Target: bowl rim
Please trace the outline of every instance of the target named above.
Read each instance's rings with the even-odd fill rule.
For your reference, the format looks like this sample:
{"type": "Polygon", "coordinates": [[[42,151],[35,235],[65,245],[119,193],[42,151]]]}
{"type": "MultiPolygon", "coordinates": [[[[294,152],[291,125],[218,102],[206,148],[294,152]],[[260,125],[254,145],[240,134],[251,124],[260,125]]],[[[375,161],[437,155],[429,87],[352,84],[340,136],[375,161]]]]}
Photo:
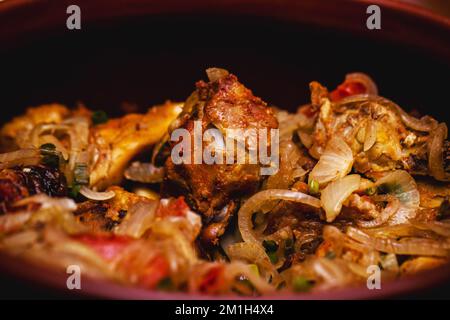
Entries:
{"type": "Polygon", "coordinates": [[[322,291],[317,291],[302,293],[284,292],[256,297],[252,297],[233,295],[210,295],[198,293],[176,292],[168,292],[153,290],[125,285],[104,279],[93,278],[81,275],[81,290],[67,290],[66,282],[69,275],[62,270],[44,266],[21,258],[12,256],[0,251],[0,271],[26,282],[27,285],[36,285],[65,295],[72,294],[79,297],[86,298],[138,300],[260,300],[345,300],[349,299],[360,300],[394,298],[403,294],[412,294],[449,281],[450,277],[450,264],[446,264],[439,267],[423,271],[419,273],[381,283],[381,289],[370,290],[362,284],[355,286],[350,286],[322,291]]]}
{"type": "MultiPolygon", "coordinates": [[[[324,292],[302,293],[297,294],[285,293],[260,297],[257,299],[317,299],[321,300],[334,299],[376,299],[397,296],[404,293],[410,293],[436,285],[450,280],[450,271],[449,264],[445,266],[424,272],[414,276],[398,279],[382,285],[382,290],[369,290],[364,287],[348,287],[324,292]]],[[[106,281],[86,278],[83,282],[83,288],[79,294],[85,297],[99,297],[117,299],[173,299],[194,300],[217,299],[255,299],[246,297],[228,296],[208,296],[197,294],[190,294],[178,292],[170,293],[127,287],[106,281]]],[[[42,286],[58,290],[66,290],[65,285],[66,274],[26,262],[19,258],[0,253],[0,269],[17,278],[26,279],[31,283],[36,283],[42,286]]],[[[430,25],[434,25],[450,35],[450,19],[430,10],[411,3],[385,0],[352,0],[346,2],[355,4],[364,5],[374,4],[383,6],[401,15],[408,15],[421,20],[430,25]]],[[[2,17],[23,10],[27,10],[30,5],[40,5],[50,2],[45,0],[7,0],[0,3],[0,26],[2,17]]],[[[232,0],[232,1],[251,5],[261,2],[256,0],[232,0]]],[[[292,3],[292,0],[283,0],[275,3],[292,3]]],[[[218,0],[214,3],[224,4],[226,0],[218,0]]],[[[203,3],[203,0],[193,0],[194,3],[203,3]]],[[[263,0],[267,5],[271,0],[263,0]]],[[[182,0],[169,0],[176,3],[182,0]]],[[[130,0],[134,3],[140,2],[138,0],[130,0]]],[[[144,14],[153,14],[147,12],[144,14]]]]}

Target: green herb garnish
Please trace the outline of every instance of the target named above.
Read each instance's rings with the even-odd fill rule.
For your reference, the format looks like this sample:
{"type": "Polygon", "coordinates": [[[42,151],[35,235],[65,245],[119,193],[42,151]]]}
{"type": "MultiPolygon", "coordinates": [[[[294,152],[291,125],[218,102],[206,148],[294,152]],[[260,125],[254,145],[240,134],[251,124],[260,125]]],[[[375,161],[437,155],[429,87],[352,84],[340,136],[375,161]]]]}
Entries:
{"type": "Polygon", "coordinates": [[[313,284],[313,283],[306,278],[302,276],[298,276],[293,279],[292,287],[293,285],[293,290],[296,292],[308,292],[311,288],[313,284]]]}
{"type": "Polygon", "coordinates": [[[69,192],[68,192],[70,197],[74,199],[76,199],[78,197],[80,189],[81,189],[81,185],[75,184],[70,188],[69,187],[69,192]]]}
{"type": "Polygon", "coordinates": [[[377,190],[376,187],[370,187],[365,190],[365,194],[370,196],[375,194],[377,190]]]}
{"type": "Polygon", "coordinates": [[[309,193],[313,195],[320,193],[319,192],[319,184],[316,180],[312,179],[311,179],[309,183],[309,193]]]}
{"type": "Polygon", "coordinates": [[[108,116],[105,111],[99,110],[92,113],[92,117],[91,118],[94,125],[96,125],[104,123],[108,121],[108,116]]]}
{"type": "Polygon", "coordinates": [[[278,244],[273,240],[264,240],[263,243],[262,243],[267,252],[274,252],[278,250],[278,244]]]}
{"type": "Polygon", "coordinates": [[[272,264],[276,264],[278,261],[278,257],[276,253],[277,252],[267,252],[267,254],[272,264]]]}

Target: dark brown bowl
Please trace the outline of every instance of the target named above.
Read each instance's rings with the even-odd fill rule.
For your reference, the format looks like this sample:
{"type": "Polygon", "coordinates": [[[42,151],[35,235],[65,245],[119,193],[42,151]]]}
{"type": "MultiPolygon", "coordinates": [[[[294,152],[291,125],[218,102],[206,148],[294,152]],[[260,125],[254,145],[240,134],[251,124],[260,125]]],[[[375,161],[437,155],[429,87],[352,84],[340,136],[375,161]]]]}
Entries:
{"type": "MultiPolygon", "coordinates": [[[[291,110],[309,99],[308,82],[318,80],[331,88],[338,84],[349,71],[364,71],[377,81],[381,94],[397,102],[407,110],[416,109],[448,123],[448,113],[443,104],[450,78],[450,21],[446,18],[417,7],[394,1],[320,1],[218,0],[214,1],[200,0],[107,1],[93,0],[77,1],[82,11],[82,28],[79,32],[66,30],[66,8],[72,1],[48,1],[6,0],[0,3],[0,52],[2,123],[22,112],[27,106],[58,101],[72,106],[80,101],[93,108],[106,110],[113,115],[122,113],[124,101],[141,109],[168,99],[183,100],[189,95],[198,79],[205,78],[204,69],[211,66],[221,66],[235,73],[243,83],[269,103],[291,110]],[[366,28],[366,9],[369,4],[378,4],[382,11],[382,29],[371,31],[366,28]]],[[[450,268],[446,266],[417,276],[383,284],[381,290],[371,290],[361,287],[313,294],[287,295],[264,298],[304,299],[359,299],[396,297],[419,292],[431,287],[449,287],[450,268]]],[[[0,259],[1,274],[66,293],[66,275],[26,264],[16,259],[2,255],[0,259]]],[[[120,286],[95,280],[83,279],[81,295],[91,297],[169,299],[205,299],[205,296],[161,293],[120,286]]]]}

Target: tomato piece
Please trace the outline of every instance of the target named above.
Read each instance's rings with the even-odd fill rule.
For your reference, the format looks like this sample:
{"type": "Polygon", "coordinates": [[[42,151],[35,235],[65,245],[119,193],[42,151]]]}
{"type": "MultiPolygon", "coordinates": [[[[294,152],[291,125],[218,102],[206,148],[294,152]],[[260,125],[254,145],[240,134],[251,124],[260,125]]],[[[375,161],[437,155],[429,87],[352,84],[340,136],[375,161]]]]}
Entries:
{"type": "Polygon", "coordinates": [[[311,105],[307,106],[300,109],[300,112],[306,116],[306,117],[311,118],[315,116],[317,113],[318,111],[319,110],[311,105]]]}
{"type": "Polygon", "coordinates": [[[344,83],[340,84],[335,90],[330,93],[330,97],[332,101],[338,101],[346,97],[354,95],[366,93],[367,89],[362,83],[358,82],[348,81],[344,81],[344,83]]]}
{"type": "Polygon", "coordinates": [[[139,278],[139,284],[147,288],[151,289],[158,285],[163,279],[167,278],[170,274],[170,267],[168,262],[166,258],[161,255],[157,255],[151,260],[139,278]]]}
{"type": "Polygon", "coordinates": [[[166,205],[159,205],[157,212],[157,215],[162,217],[167,216],[185,216],[187,211],[189,207],[186,203],[183,196],[182,196],[174,200],[172,200],[166,205]]]}
{"type": "Polygon", "coordinates": [[[84,234],[72,237],[76,240],[81,242],[85,244],[91,248],[96,252],[103,258],[108,261],[114,259],[125,247],[129,245],[132,240],[131,238],[120,236],[111,235],[91,234],[84,234]]]}
{"type": "Polygon", "coordinates": [[[218,266],[212,267],[206,274],[202,280],[199,285],[199,289],[201,292],[208,293],[215,293],[219,291],[221,286],[223,285],[222,277],[224,270],[223,266],[219,265],[218,266]]]}

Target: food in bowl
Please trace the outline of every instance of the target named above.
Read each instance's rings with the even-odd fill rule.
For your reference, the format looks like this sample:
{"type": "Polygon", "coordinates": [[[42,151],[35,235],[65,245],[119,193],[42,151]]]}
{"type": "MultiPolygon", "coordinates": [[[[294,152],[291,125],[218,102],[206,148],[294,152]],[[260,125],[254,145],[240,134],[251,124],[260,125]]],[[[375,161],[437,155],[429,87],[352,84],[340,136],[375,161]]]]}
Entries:
{"type": "Polygon", "coordinates": [[[447,264],[450,251],[450,223],[449,200],[450,154],[446,125],[429,116],[418,117],[405,111],[392,101],[379,95],[375,82],[363,73],[348,74],[342,84],[331,91],[316,81],[310,82],[311,102],[292,113],[268,104],[243,85],[236,76],[223,69],[207,69],[208,81],[197,81],[195,91],[183,102],[169,102],[150,108],[146,114],[129,114],[110,120],[105,112],[92,110],[82,105],[72,109],[56,103],[34,107],[4,125],[1,131],[0,180],[0,251],[34,263],[64,270],[70,265],[79,265],[84,275],[150,290],[178,291],[216,295],[233,294],[254,296],[288,291],[310,292],[365,284],[372,268],[378,268],[382,280],[392,281],[396,278],[447,264]]]}

